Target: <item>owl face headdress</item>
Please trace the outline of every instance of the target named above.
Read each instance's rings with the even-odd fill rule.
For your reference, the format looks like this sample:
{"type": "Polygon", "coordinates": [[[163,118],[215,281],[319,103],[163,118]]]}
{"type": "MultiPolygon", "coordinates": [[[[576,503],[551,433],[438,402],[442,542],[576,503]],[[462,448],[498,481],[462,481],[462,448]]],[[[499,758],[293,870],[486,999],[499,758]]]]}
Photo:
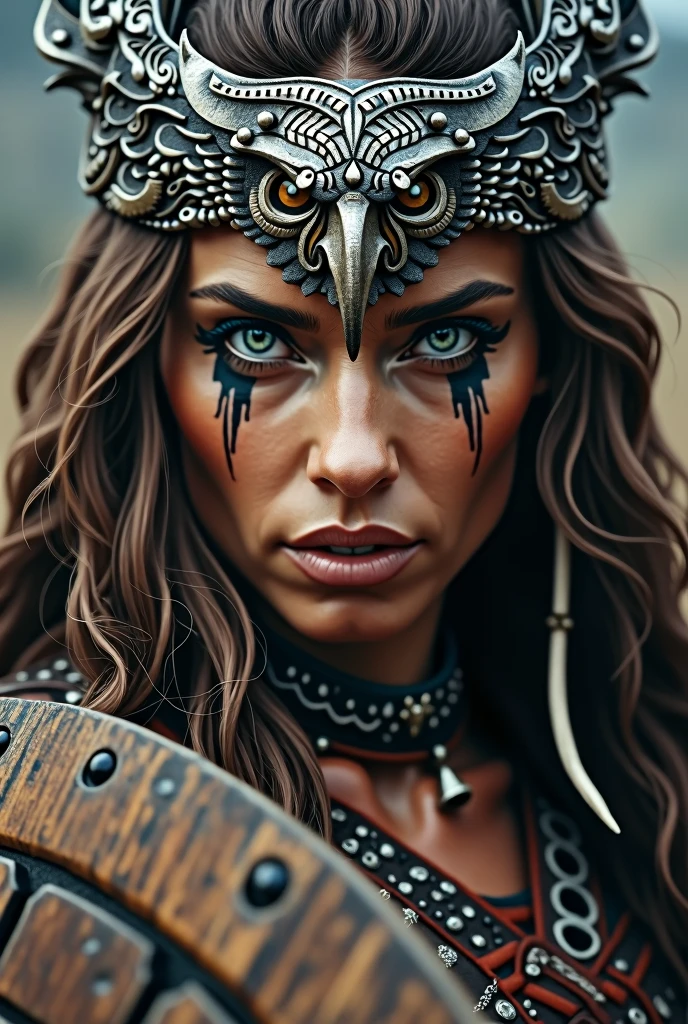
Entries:
{"type": "Polygon", "coordinates": [[[578,219],[608,191],[607,157],[602,122],[617,94],[643,90],[626,75],[655,55],[656,37],[639,0],[522,0],[522,28],[509,52],[486,70],[454,81],[413,78],[337,82],[313,78],[249,79],[215,65],[195,50],[184,30],[177,44],[163,14],[163,0],[80,0],[79,17],[68,12],[76,0],[43,0],[34,35],[41,53],[65,67],[47,84],[78,87],[93,118],[79,169],[80,185],[118,215],[154,230],[169,231],[228,224],[265,248],[267,261],[307,295],[320,291],[340,307],[348,351],[353,360],[359,351],[364,312],[385,290],[399,295],[438,262],[438,250],[477,224],[535,234],[578,219]]]}

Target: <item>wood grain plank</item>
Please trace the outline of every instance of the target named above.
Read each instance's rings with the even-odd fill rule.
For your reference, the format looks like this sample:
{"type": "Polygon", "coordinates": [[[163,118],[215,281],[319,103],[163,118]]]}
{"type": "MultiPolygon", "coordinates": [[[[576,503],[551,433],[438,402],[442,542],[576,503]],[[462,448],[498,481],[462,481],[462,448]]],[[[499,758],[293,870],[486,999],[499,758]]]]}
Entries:
{"type": "Polygon", "coordinates": [[[283,1024],[356,1024],[414,1020],[408,1008],[423,1003],[423,1020],[439,1024],[469,1020],[472,1016],[463,992],[427,948],[403,928],[369,885],[344,858],[258,793],[194,753],[132,724],[78,708],[2,697],[0,701],[0,723],[11,729],[12,743],[0,762],[0,843],[60,864],[106,891],[161,930],[242,999],[261,1020],[283,1024]],[[256,863],[266,857],[278,857],[288,868],[289,884],[284,896],[273,906],[258,910],[245,897],[245,882],[256,863]],[[105,786],[88,789],[79,781],[90,757],[103,748],[115,752],[118,768],[105,786]]]}
{"type": "Polygon", "coordinates": [[[147,940],[101,909],[74,894],[50,884],[41,887],[29,900],[0,960],[0,994],[19,1009],[41,1024],[124,1024],[149,981],[153,947],[147,940]]]}
{"type": "Polygon", "coordinates": [[[16,863],[11,859],[0,856],[0,941],[4,939],[12,926],[21,900],[21,886],[18,876],[16,863]]]}
{"type": "Polygon", "coordinates": [[[188,983],[178,989],[162,996],[157,999],[144,1019],[143,1024],[235,1024],[235,1022],[211,1000],[201,987],[193,983],[188,983]]]}

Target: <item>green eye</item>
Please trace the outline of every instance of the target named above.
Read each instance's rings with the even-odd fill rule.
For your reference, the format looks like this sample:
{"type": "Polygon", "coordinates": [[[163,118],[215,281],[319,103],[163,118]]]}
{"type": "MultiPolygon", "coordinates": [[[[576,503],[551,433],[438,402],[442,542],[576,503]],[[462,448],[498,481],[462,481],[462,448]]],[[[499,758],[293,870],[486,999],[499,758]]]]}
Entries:
{"type": "Polygon", "coordinates": [[[412,356],[429,356],[442,357],[463,355],[471,350],[477,342],[477,334],[475,330],[464,326],[449,324],[445,326],[438,326],[416,341],[409,353],[412,356]]]}
{"type": "Polygon", "coordinates": [[[247,326],[235,330],[227,335],[227,347],[239,357],[255,359],[269,355],[271,359],[288,359],[293,357],[293,353],[285,341],[274,332],[266,328],[258,326],[252,327],[247,326]]]}
{"type": "Polygon", "coordinates": [[[447,327],[447,328],[438,329],[427,336],[427,341],[430,347],[442,353],[449,351],[456,345],[459,333],[456,329],[447,327]]]}
{"type": "Polygon", "coordinates": [[[267,331],[259,329],[250,329],[239,333],[243,334],[245,344],[248,350],[259,354],[268,351],[275,343],[276,339],[275,335],[267,331]]]}

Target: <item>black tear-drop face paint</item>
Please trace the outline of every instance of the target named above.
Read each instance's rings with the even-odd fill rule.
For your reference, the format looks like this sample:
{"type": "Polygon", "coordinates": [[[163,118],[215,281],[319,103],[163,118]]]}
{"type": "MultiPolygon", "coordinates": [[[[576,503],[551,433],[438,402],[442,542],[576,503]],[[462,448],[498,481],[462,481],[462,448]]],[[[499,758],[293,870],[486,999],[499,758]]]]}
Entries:
{"type": "Polygon", "coordinates": [[[483,416],[489,413],[483,385],[490,375],[487,360],[487,355],[495,352],[497,345],[506,337],[511,323],[507,323],[502,329],[481,332],[479,336],[479,352],[468,368],[447,374],[451,392],[454,414],[457,419],[462,415],[468,432],[470,449],[475,454],[472,476],[477,472],[482,452],[483,430],[483,416]]]}
{"type": "Polygon", "coordinates": [[[250,417],[250,408],[251,394],[256,378],[236,372],[226,361],[224,344],[227,333],[227,325],[221,324],[211,330],[207,330],[198,325],[196,339],[203,346],[206,354],[216,354],[216,359],[212,379],[220,384],[220,393],[215,418],[223,418],[223,438],[225,454],[232,479],[236,479],[233,468],[232,457],[236,450],[237,435],[242,418],[247,422],[250,417]]]}

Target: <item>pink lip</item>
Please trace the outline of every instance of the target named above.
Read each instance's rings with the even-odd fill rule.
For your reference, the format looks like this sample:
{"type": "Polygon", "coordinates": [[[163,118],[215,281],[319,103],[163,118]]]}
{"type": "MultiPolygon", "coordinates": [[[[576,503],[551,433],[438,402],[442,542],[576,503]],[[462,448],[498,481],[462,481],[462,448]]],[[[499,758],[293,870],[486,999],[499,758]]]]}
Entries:
{"type": "Polygon", "coordinates": [[[416,542],[395,530],[385,527],[370,525],[354,531],[338,526],[332,526],[313,531],[284,546],[283,550],[309,578],[318,583],[339,587],[367,587],[385,582],[396,576],[412,559],[421,547],[421,542],[416,542]],[[353,555],[339,554],[323,549],[328,546],[343,547],[361,547],[379,544],[383,549],[365,554],[353,555]]]}
{"type": "Polygon", "coordinates": [[[289,548],[314,548],[324,546],[344,546],[353,547],[373,545],[406,546],[413,544],[413,538],[391,528],[372,524],[367,525],[355,530],[349,530],[337,524],[311,531],[288,543],[289,548]]]}

